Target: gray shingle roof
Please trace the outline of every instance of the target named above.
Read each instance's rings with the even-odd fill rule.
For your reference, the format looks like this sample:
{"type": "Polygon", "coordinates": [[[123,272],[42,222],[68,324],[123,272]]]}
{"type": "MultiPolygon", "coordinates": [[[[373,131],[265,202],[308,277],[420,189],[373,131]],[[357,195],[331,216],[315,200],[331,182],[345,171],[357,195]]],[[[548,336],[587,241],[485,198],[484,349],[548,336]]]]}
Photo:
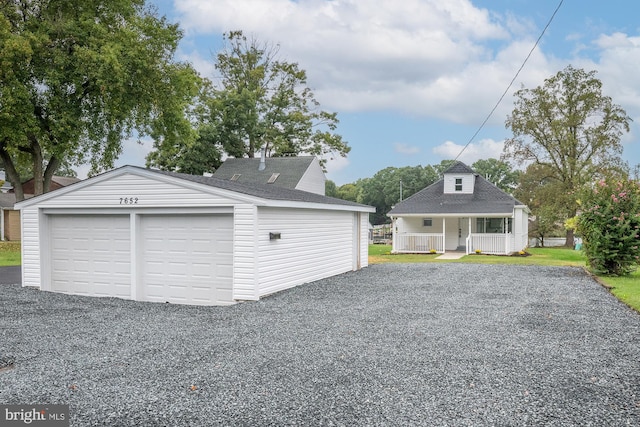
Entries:
{"type": "Polygon", "coordinates": [[[336,205],[358,207],[371,207],[366,205],[304,191],[265,184],[253,184],[249,185],[224,179],[214,176],[210,177],[147,169],[155,173],[166,175],[213,187],[270,200],[290,201],[336,205]]]}
{"type": "Polygon", "coordinates": [[[459,161],[456,161],[448,168],[444,171],[444,174],[475,174],[475,171],[465,164],[459,161]]]}
{"type": "MultiPolygon", "coordinates": [[[[444,180],[442,179],[422,190],[396,205],[389,213],[389,215],[414,214],[512,214],[515,205],[523,205],[518,200],[476,174],[473,194],[444,194],[444,180]]],[[[465,172],[455,171],[452,173],[469,173],[465,172]]]]}
{"type": "Polygon", "coordinates": [[[221,179],[229,180],[235,174],[241,175],[236,182],[247,184],[266,184],[274,172],[280,174],[274,184],[281,187],[295,189],[303,176],[315,158],[312,156],[303,156],[301,157],[270,157],[265,159],[265,170],[259,171],[260,158],[229,158],[215,171],[214,176],[221,179]]]}

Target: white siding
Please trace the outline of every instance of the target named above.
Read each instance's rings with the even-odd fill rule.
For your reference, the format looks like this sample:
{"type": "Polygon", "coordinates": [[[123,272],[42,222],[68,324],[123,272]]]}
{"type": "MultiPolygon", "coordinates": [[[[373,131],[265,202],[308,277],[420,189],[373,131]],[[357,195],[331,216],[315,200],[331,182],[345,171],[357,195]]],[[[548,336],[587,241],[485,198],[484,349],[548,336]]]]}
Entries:
{"type": "Polygon", "coordinates": [[[259,237],[258,238],[260,263],[259,270],[260,284],[259,291],[261,296],[309,282],[351,271],[353,266],[353,212],[324,211],[297,209],[259,208],[259,237]],[[269,232],[280,233],[281,239],[269,240],[269,232]]]}
{"type": "Polygon", "coordinates": [[[326,177],[317,159],[314,159],[298,183],[295,188],[299,190],[325,195],[325,185],[326,177]]]}
{"type": "Polygon", "coordinates": [[[471,174],[444,174],[444,193],[447,194],[451,193],[464,194],[473,194],[474,190],[475,179],[475,175],[471,174]],[[455,191],[455,183],[457,178],[462,180],[462,191],[455,191]]]}
{"type": "Polygon", "coordinates": [[[233,258],[234,260],[233,271],[234,282],[233,287],[233,298],[237,300],[257,300],[259,297],[258,290],[257,265],[258,261],[257,257],[258,247],[258,216],[257,207],[252,205],[236,205],[234,212],[234,249],[233,258]]]}
{"type": "Polygon", "coordinates": [[[369,213],[359,213],[361,219],[360,220],[361,231],[360,232],[360,267],[363,268],[368,266],[368,256],[369,234],[369,213]]]}
{"type": "Polygon", "coordinates": [[[193,207],[205,207],[228,206],[238,201],[183,186],[171,183],[132,174],[125,174],[105,180],[96,182],[89,186],[79,187],[74,191],[70,191],[57,197],[53,197],[38,204],[40,208],[80,208],[99,207],[120,208],[124,209],[165,206],[176,207],[184,206],[193,207]],[[134,203],[129,203],[132,198],[134,203]]]}
{"type": "Polygon", "coordinates": [[[40,241],[40,232],[41,228],[39,212],[35,206],[21,211],[22,235],[22,285],[41,288],[41,250],[45,251],[49,248],[45,246],[41,248],[40,241]]]}

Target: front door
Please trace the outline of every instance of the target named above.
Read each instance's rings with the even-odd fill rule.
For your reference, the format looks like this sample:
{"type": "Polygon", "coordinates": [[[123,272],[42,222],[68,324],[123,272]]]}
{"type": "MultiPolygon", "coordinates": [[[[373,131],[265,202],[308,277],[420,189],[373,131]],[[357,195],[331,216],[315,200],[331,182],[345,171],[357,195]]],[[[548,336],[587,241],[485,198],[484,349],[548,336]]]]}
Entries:
{"type": "Polygon", "coordinates": [[[469,233],[469,223],[468,218],[458,218],[458,249],[466,249],[466,239],[469,233]]]}

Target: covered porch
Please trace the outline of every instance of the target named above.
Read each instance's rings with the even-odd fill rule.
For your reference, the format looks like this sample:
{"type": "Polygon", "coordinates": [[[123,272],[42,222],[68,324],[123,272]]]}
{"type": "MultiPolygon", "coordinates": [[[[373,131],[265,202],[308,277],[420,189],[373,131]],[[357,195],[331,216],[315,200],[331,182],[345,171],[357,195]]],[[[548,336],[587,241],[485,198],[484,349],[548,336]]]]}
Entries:
{"type": "Polygon", "coordinates": [[[448,251],[463,251],[468,254],[478,251],[484,254],[507,255],[525,249],[527,244],[527,236],[519,225],[513,216],[428,216],[415,216],[392,216],[393,245],[391,253],[444,253],[448,251]]]}

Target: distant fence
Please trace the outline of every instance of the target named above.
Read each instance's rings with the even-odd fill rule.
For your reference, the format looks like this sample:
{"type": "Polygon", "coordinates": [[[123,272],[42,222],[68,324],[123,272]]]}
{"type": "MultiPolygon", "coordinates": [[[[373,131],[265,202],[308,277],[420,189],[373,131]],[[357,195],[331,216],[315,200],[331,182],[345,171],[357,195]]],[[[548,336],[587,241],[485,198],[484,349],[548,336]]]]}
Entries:
{"type": "MultiPolygon", "coordinates": [[[[544,247],[555,247],[564,246],[566,242],[566,237],[549,237],[544,239],[544,247]]],[[[542,239],[536,238],[529,238],[529,247],[538,247],[542,246],[542,239]]]]}

